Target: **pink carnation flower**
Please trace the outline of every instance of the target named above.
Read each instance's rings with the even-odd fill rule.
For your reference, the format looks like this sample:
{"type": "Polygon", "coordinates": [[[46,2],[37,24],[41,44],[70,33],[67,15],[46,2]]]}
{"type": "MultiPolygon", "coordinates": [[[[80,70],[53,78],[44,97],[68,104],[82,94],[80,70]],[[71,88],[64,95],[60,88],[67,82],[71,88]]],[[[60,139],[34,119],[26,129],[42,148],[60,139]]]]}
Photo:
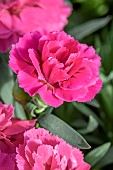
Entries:
{"type": "Polygon", "coordinates": [[[11,170],[16,170],[17,168],[15,162],[16,151],[16,147],[20,144],[22,144],[24,139],[23,137],[23,133],[27,130],[35,126],[35,120],[29,120],[31,121],[17,119],[12,117],[14,113],[14,109],[12,105],[8,105],[2,104],[0,101],[0,170],[6,170],[10,169],[11,170]],[[6,161],[5,163],[3,162],[6,161]]]}
{"type": "Polygon", "coordinates": [[[72,9],[63,1],[65,0],[56,0],[58,1],[50,0],[1,0],[0,3],[0,51],[3,52],[7,52],[10,47],[12,44],[17,42],[19,37],[24,35],[26,33],[36,30],[40,31],[41,33],[53,31],[57,31],[62,30],[67,23],[67,18],[70,14],[72,9]]]}
{"type": "Polygon", "coordinates": [[[11,119],[14,113],[14,109],[12,105],[11,104],[9,105],[2,104],[0,101],[0,131],[2,131],[7,128],[7,127],[11,125],[11,119]]]}
{"type": "Polygon", "coordinates": [[[52,32],[47,35],[41,36],[38,32],[35,32],[27,34],[22,38],[20,38],[19,42],[14,46],[10,53],[10,58],[9,65],[12,69],[18,76],[18,80],[21,88],[22,87],[31,97],[38,93],[41,97],[43,101],[44,101],[49,105],[56,107],[60,106],[64,101],[69,102],[77,101],[80,102],[87,102],[94,98],[95,95],[101,90],[102,82],[99,77],[100,57],[96,54],[94,49],[92,46],[88,46],[84,44],[80,44],[77,40],[75,40],[69,35],[64,32],[52,32]]]}
{"type": "Polygon", "coordinates": [[[36,129],[33,128],[24,133],[24,144],[19,146],[17,149],[17,153],[16,157],[17,165],[19,170],[32,170],[30,169],[39,170],[88,170],[90,169],[90,165],[85,162],[84,161],[82,152],[78,149],[73,147],[68,144],[62,139],[58,138],[57,136],[53,136],[46,130],[42,128],[36,129]]]}

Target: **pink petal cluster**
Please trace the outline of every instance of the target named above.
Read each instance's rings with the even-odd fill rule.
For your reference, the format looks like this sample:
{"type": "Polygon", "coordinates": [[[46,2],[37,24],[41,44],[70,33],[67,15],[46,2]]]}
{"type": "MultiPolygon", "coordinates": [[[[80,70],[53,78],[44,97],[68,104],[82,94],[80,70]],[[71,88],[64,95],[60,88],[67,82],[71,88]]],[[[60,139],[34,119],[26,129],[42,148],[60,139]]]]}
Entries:
{"type": "Polygon", "coordinates": [[[14,113],[14,109],[12,105],[11,104],[9,105],[2,104],[0,101],[0,131],[2,131],[6,129],[7,127],[11,125],[11,119],[14,113]]]}
{"type": "Polygon", "coordinates": [[[53,136],[46,130],[42,128],[37,129],[33,128],[31,128],[35,125],[35,120],[28,121],[26,120],[20,120],[12,117],[14,113],[14,109],[12,105],[8,105],[2,104],[0,101],[0,170],[9,170],[7,169],[14,170],[32,170],[30,169],[37,170],[88,170],[90,169],[90,165],[85,162],[84,162],[82,153],[79,149],[75,148],[74,148],[68,144],[62,139],[58,138],[57,136],[53,136]]]}
{"type": "Polygon", "coordinates": [[[34,32],[27,34],[22,38],[20,38],[19,43],[15,44],[10,52],[10,57],[9,66],[18,76],[19,85],[31,96],[33,96],[38,93],[44,102],[45,101],[49,105],[56,107],[60,106],[64,101],[69,102],[77,101],[80,102],[87,102],[94,98],[96,94],[101,90],[102,82],[99,77],[100,58],[95,52],[94,48],[85,44],[81,44],[71,36],[62,31],[63,32],[53,32],[46,35],[41,36],[38,32],[34,32]]]}
{"type": "Polygon", "coordinates": [[[0,170],[8,170],[8,169],[12,170],[16,170],[17,168],[15,162],[16,151],[16,147],[20,144],[22,144],[24,139],[23,137],[23,133],[27,130],[35,126],[35,120],[31,120],[31,121],[17,119],[12,117],[14,113],[14,109],[12,105],[8,105],[2,104],[0,101],[0,170]]]}
{"type": "Polygon", "coordinates": [[[88,170],[90,169],[90,165],[85,162],[84,161],[82,152],[78,149],[73,147],[68,144],[62,139],[58,138],[57,136],[53,136],[46,130],[42,128],[37,129],[33,128],[24,133],[24,144],[19,146],[17,149],[17,153],[16,157],[17,165],[19,170],[32,170],[30,169],[37,170],[88,170]]]}
{"type": "Polygon", "coordinates": [[[50,0],[1,0],[0,3],[0,51],[3,52],[7,52],[10,47],[12,44],[17,42],[19,37],[24,35],[26,33],[36,30],[41,32],[41,33],[53,31],[57,31],[62,30],[67,23],[67,18],[70,14],[72,10],[70,6],[65,3],[64,0],[56,0],[58,1],[50,0]]]}

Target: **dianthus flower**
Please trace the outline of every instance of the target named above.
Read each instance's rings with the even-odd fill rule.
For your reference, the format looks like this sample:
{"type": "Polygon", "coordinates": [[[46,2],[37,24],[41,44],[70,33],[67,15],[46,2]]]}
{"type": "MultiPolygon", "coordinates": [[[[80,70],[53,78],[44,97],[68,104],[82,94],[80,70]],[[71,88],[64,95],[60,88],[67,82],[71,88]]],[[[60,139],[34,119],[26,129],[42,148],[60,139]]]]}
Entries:
{"type": "Polygon", "coordinates": [[[67,23],[67,18],[70,14],[72,10],[70,6],[65,3],[64,0],[55,0],[57,1],[51,0],[1,0],[0,3],[0,51],[3,52],[7,52],[10,47],[12,44],[17,42],[19,37],[24,35],[26,33],[36,30],[40,31],[41,33],[53,31],[57,31],[62,30],[67,23]]]}
{"type": "Polygon", "coordinates": [[[24,89],[31,97],[38,93],[41,97],[43,101],[52,106],[57,107],[61,105],[64,101],[69,102],[77,101],[80,102],[87,102],[94,98],[95,95],[101,90],[102,82],[99,77],[100,58],[95,52],[94,48],[85,44],[81,44],[76,40],[72,37],[64,32],[53,32],[46,35],[41,36],[38,32],[33,32],[28,34],[27,34],[22,38],[20,38],[19,42],[14,46],[10,52],[10,58],[9,65],[12,70],[18,75],[18,79],[20,87],[24,89]]]}
{"type": "Polygon", "coordinates": [[[6,129],[6,128],[12,124],[11,121],[11,119],[14,113],[14,109],[12,105],[11,104],[7,105],[1,103],[3,102],[0,102],[0,131],[2,131],[6,129]]]}
{"type": "Polygon", "coordinates": [[[11,105],[2,104],[0,101],[0,170],[9,170],[7,169],[13,170],[17,170],[16,164],[15,161],[16,152],[16,148],[18,145],[23,143],[23,133],[27,130],[35,126],[35,120],[29,120],[31,121],[16,119],[18,118],[12,118],[12,117],[14,113],[14,109],[12,105],[10,104],[11,105]]]}
{"type": "Polygon", "coordinates": [[[88,170],[90,169],[90,165],[85,162],[84,161],[82,152],[78,149],[73,147],[68,144],[62,139],[56,136],[52,136],[48,131],[42,128],[36,129],[34,128],[29,130],[24,133],[24,144],[19,146],[17,149],[17,153],[16,157],[17,165],[19,170],[32,170],[30,169],[37,170],[88,170]]]}

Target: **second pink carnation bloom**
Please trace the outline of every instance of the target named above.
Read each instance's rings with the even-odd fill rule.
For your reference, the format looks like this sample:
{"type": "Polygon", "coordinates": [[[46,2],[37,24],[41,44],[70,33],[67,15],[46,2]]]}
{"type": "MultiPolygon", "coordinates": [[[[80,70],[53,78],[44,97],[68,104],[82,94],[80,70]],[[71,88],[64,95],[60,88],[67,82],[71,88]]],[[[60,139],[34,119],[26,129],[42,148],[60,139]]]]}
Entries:
{"type": "Polygon", "coordinates": [[[10,104],[11,105],[2,104],[0,101],[0,170],[17,170],[16,162],[15,160],[16,152],[16,148],[18,145],[23,143],[23,135],[25,131],[33,127],[34,127],[36,120],[22,120],[15,118],[13,118],[14,110],[13,106],[10,104]]]}
{"type": "Polygon", "coordinates": [[[13,0],[0,0],[0,52],[7,52],[11,46],[13,44],[17,42],[18,42],[19,37],[23,36],[26,33],[36,30],[41,32],[42,33],[53,31],[58,31],[62,30],[67,23],[68,23],[67,18],[71,13],[72,10],[70,6],[62,0],[13,0]]]}
{"type": "Polygon", "coordinates": [[[16,157],[18,169],[21,170],[29,170],[33,169],[34,170],[88,170],[90,169],[90,165],[85,162],[84,162],[82,153],[79,149],[75,148],[74,148],[68,144],[62,139],[58,138],[57,136],[53,136],[46,130],[42,128],[37,129],[33,128],[24,133],[24,143],[23,145],[19,145],[19,148],[17,148],[17,153],[16,157]]]}

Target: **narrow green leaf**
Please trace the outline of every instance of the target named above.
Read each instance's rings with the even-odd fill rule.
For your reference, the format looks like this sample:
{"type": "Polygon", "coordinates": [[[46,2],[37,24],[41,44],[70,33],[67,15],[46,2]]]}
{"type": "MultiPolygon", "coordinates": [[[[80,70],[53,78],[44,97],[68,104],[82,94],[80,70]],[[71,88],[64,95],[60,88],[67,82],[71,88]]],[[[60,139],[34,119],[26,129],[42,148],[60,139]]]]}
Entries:
{"type": "MultiPolygon", "coordinates": [[[[4,103],[8,104],[11,103],[13,104],[13,100],[12,91],[14,83],[13,73],[8,67],[6,62],[5,61],[3,62],[2,63],[0,67],[1,70],[0,73],[2,76],[0,76],[0,95],[4,103]]],[[[4,55],[3,57],[5,57],[4,55]]]]}
{"type": "Polygon", "coordinates": [[[103,159],[102,158],[96,166],[97,167],[100,169],[101,168],[110,164],[113,164],[113,145],[108,151],[106,155],[105,155],[103,159]]]}
{"type": "Polygon", "coordinates": [[[102,80],[103,84],[104,85],[108,83],[111,83],[109,82],[113,80],[113,72],[112,70],[108,76],[107,76],[103,73],[101,71],[100,76],[102,80]]]}
{"type": "Polygon", "coordinates": [[[91,20],[87,22],[77,26],[69,30],[68,29],[68,33],[75,37],[76,39],[80,40],[95,32],[100,29],[104,27],[108,24],[111,19],[111,16],[106,16],[108,17],[103,17],[105,18],[91,20]]]}
{"type": "Polygon", "coordinates": [[[19,118],[24,120],[27,119],[26,113],[25,112],[23,108],[19,103],[15,101],[14,105],[15,107],[15,112],[14,110],[15,114],[15,117],[19,118]]]}
{"type": "Polygon", "coordinates": [[[38,120],[38,123],[44,128],[50,131],[52,134],[57,135],[61,138],[62,138],[73,146],[77,147],[81,149],[89,149],[90,147],[89,145],[83,137],[76,131],[63,121],[54,115],[45,113],[46,114],[41,115],[38,120]]]}
{"type": "Polygon", "coordinates": [[[54,109],[54,108],[50,106],[47,108],[46,109],[43,113],[44,114],[51,114],[54,109]]]}
{"type": "Polygon", "coordinates": [[[92,101],[85,103],[92,106],[96,108],[99,108],[100,106],[100,105],[96,99],[93,99],[92,101]]]}
{"type": "Polygon", "coordinates": [[[95,118],[91,115],[89,117],[89,122],[86,128],[81,129],[78,131],[82,134],[87,134],[92,132],[98,127],[98,123],[95,118]]]}
{"type": "Polygon", "coordinates": [[[94,112],[84,104],[82,103],[73,102],[73,106],[83,114],[88,117],[91,115],[95,118],[100,125],[103,126],[103,123],[102,122],[94,112]]]}
{"type": "Polygon", "coordinates": [[[109,83],[112,79],[113,81],[113,70],[112,70],[109,75],[108,77],[108,81],[109,83]]]}
{"type": "Polygon", "coordinates": [[[109,142],[107,143],[106,143],[96,148],[88,153],[85,157],[85,161],[89,163],[91,166],[92,168],[95,164],[96,165],[97,162],[101,160],[108,151],[110,147],[111,143],[109,142]]]}
{"type": "MultiPolygon", "coordinates": [[[[110,84],[106,84],[102,89],[100,93],[101,99],[101,104],[104,111],[105,109],[105,113],[107,113],[107,119],[108,117],[111,122],[113,119],[113,102],[112,97],[113,99],[113,92],[112,94],[113,90],[112,92],[113,86],[110,84]]],[[[111,125],[112,127],[112,124],[111,125]]]]}

